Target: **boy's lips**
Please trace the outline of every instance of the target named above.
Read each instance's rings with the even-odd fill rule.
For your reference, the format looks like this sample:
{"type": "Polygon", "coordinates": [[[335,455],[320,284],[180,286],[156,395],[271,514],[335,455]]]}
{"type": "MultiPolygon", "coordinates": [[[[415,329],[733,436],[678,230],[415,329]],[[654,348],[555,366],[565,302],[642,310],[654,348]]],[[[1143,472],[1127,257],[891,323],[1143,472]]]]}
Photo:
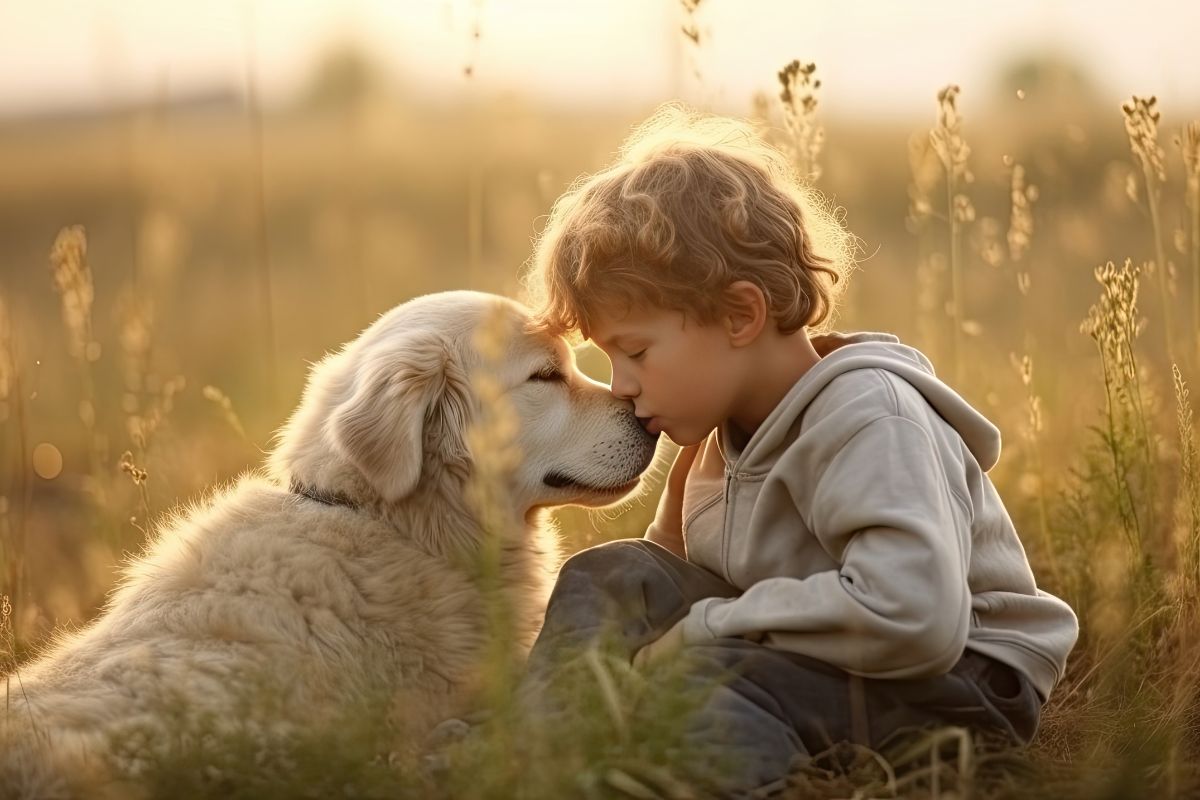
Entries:
{"type": "Polygon", "coordinates": [[[662,429],[661,421],[657,417],[649,416],[642,416],[638,415],[637,419],[642,428],[650,435],[657,435],[661,433],[662,429]]]}

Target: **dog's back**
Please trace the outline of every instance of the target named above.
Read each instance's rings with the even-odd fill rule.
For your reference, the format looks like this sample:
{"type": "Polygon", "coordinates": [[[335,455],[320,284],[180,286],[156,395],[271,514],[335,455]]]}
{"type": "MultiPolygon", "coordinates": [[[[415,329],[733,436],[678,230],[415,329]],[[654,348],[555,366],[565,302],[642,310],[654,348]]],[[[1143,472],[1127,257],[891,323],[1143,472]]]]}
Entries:
{"type": "Polygon", "coordinates": [[[171,521],[144,555],[134,561],[101,617],[83,631],[62,636],[46,655],[20,671],[1,736],[9,741],[0,753],[0,798],[53,796],[55,772],[73,780],[85,767],[90,792],[103,771],[134,774],[159,744],[175,742],[182,729],[216,735],[231,729],[275,735],[332,723],[353,706],[388,716],[404,733],[420,732],[457,711],[457,690],[468,683],[486,633],[479,595],[466,575],[421,550],[382,523],[352,509],[314,501],[256,478],[244,478],[237,485],[171,521]]]}

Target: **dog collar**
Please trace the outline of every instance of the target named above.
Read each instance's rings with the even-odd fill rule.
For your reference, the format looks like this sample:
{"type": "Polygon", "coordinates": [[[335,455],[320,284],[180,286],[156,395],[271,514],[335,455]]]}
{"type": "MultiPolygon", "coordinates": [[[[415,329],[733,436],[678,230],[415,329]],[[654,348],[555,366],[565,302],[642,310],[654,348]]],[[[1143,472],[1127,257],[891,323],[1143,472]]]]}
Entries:
{"type": "Polygon", "coordinates": [[[324,492],[305,485],[294,479],[290,483],[290,492],[328,506],[343,506],[356,509],[358,505],[344,495],[334,492],[324,492]]]}

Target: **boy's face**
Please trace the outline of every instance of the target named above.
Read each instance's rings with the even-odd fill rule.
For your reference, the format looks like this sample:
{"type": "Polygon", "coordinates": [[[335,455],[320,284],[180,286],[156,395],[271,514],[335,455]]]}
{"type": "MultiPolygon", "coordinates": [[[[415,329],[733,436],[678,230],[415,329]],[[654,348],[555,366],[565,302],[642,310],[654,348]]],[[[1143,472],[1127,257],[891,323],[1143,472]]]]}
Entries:
{"type": "Polygon", "coordinates": [[[718,324],[702,324],[678,311],[650,308],[615,314],[599,314],[594,317],[588,336],[609,358],[612,368],[611,391],[615,397],[632,400],[637,415],[650,433],[664,432],[678,445],[685,446],[700,442],[729,417],[734,404],[741,376],[739,351],[731,346],[725,328],[718,324]]]}

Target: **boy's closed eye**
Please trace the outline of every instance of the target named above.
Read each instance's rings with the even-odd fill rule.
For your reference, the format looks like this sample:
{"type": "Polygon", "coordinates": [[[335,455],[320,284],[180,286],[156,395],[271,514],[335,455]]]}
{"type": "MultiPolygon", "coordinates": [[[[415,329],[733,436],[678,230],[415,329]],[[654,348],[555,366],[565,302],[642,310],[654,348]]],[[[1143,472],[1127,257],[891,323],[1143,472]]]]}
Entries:
{"type": "Polygon", "coordinates": [[[634,361],[638,361],[642,359],[646,352],[646,348],[644,348],[634,353],[627,354],[627,358],[634,361]]]}

